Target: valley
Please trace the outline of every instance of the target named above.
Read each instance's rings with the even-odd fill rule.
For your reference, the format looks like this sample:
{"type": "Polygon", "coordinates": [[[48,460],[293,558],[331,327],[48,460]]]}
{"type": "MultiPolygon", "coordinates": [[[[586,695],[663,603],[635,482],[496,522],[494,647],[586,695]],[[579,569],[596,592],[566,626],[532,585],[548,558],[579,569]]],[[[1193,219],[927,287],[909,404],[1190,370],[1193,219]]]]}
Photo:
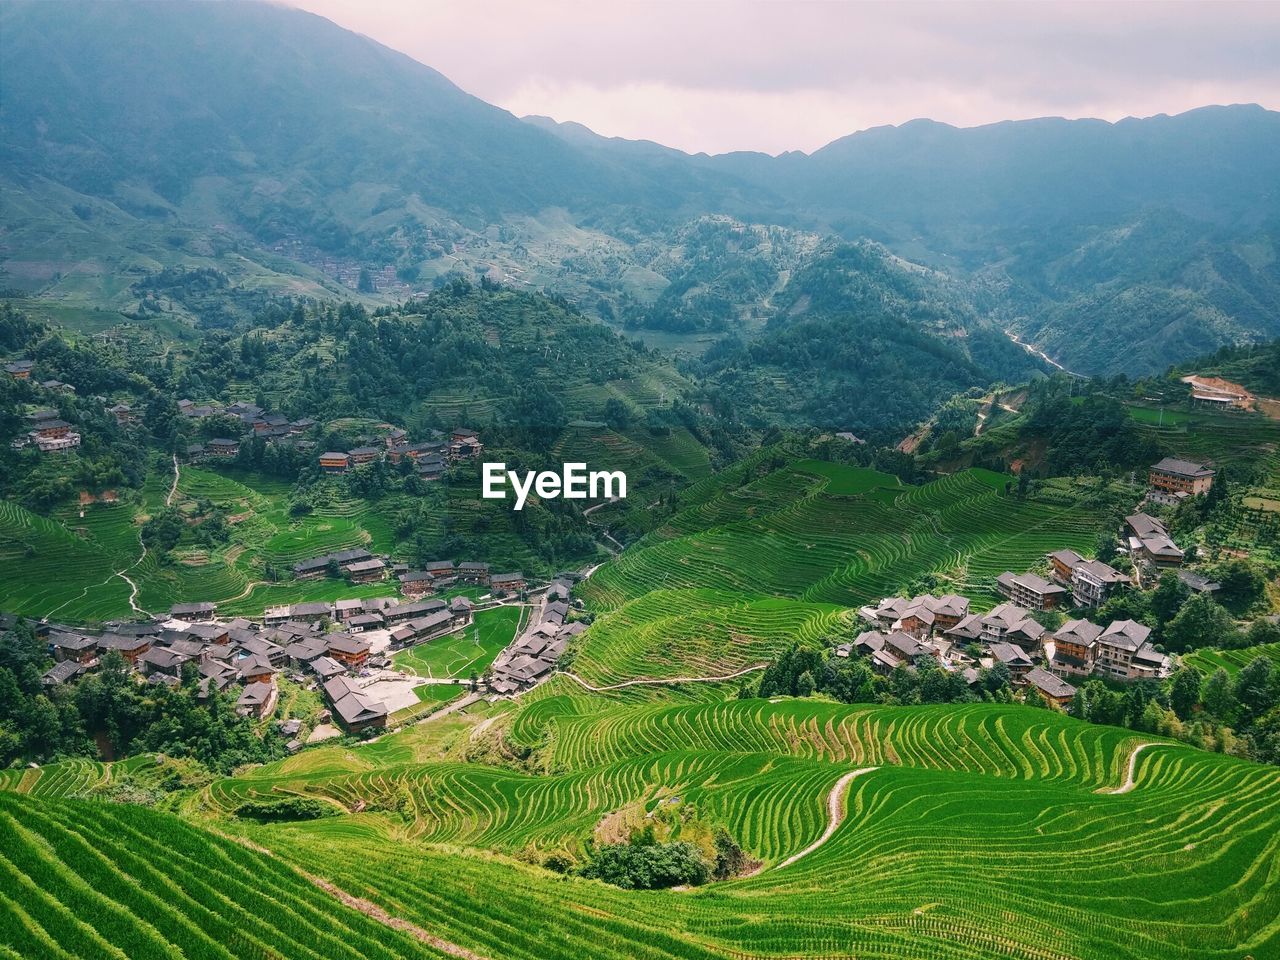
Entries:
{"type": "MultiPolygon", "coordinates": [[[[1244,102],[1127,119],[1022,119],[963,126],[920,118],[856,131],[809,152],[696,154],[501,109],[399,50],[292,5],[11,0],[0,12],[0,960],[634,959],[1280,960],[1280,146],[1280,112],[1244,102]],[[571,477],[608,478],[570,496],[571,477]]],[[[734,12],[730,62],[683,63],[674,37],[654,71],[705,69],[723,96],[741,59],[764,92],[782,46],[822,46],[784,30],[764,49],[745,42],[770,5],[734,12]]],[[[569,33],[551,10],[511,49],[490,12],[443,36],[496,73],[569,33]]],[[[628,43],[603,29],[563,69],[622,68],[628,43]]],[[[658,112],[685,115],[681,96],[629,90],[658,112]]],[[[858,5],[821,5],[800,15],[867,17],[858,5]]],[[[1013,47],[1016,23],[972,22],[1013,47]]],[[[843,69],[855,60],[849,31],[834,34],[843,69]]],[[[871,72],[852,87],[888,96],[871,72]]]]}

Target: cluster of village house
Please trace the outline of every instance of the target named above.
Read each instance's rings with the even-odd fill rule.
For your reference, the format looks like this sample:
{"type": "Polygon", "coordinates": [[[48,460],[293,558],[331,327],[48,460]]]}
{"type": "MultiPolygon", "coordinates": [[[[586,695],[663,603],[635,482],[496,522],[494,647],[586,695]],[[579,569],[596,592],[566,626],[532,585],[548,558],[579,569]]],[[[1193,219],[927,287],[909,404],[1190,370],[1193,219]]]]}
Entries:
{"type": "MultiPolygon", "coordinates": [[[[371,685],[387,678],[390,652],[436,639],[471,624],[476,607],[472,600],[459,596],[451,600],[375,598],[301,603],[269,609],[258,622],[240,618],[220,622],[213,603],[176,604],[167,615],[146,623],[114,623],[97,632],[43,622],[30,624],[47,644],[56,664],[41,678],[48,687],[66,683],[97,667],[105,653],[117,651],[146,683],[177,686],[188,663],[196,665],[200,697],[207,698],[211,692],[233,690],[237,712],[264,720],[274,712],[278,697],[277,677],[285,673],[292,681],[321,688],[330,708],[318,718],[322,724],[333,720],[350,733],[387,726],[390,711],[383,700],[367,692],[371,685]]],[[[488,690],[497,696],[515,693],[550,674],[570,637],[584,629],[582,623],[567,623],[572,579],[556,579],[547,590],[539,615],[493,665],[488,690]]],[[[302,730],[299,721],[288,721],[282,731],[291,736],[302,730]]],[[[296,738],[288,744],[292,751],[303,745],[296,738]]]]}
{"type": "Polygon", "coordinates": [[[515,642],[499,654],[490,670],[489,689],[499,695],[513,694],[540,681],[551,673],[565,650],[570,639],[586,629],[586,625],[580,621],[568,621],[570,595],[574,581],[562,576],[551,583],[545,595],[539,619],[531,623],[515,642]]]}
{"type": "MultiPolygon", "coordinates": [[[[12,441],[11,446],[16,449],[34,445],[43,453],[55,453],[69,450],[80,445],[82,437],[72,424],[60,418],[58,411],[50,408],[40,408],[26,415],[27,432],[12,441]]],[[[35,363],[26,359],[5,363],[4,370],[9,376],[19,380],[30,380],[35,363]]],[[[41,389],[54,393],[75,393],[75,388],[71,385],[55,379],[51,379],[37,383],[41,389]]]]}
{"type": "Polygon", "coordinates": [[[525,590],[527,585],[524,575],[520,572],[492,573],[488,564],[480,562],[443,560],[427,562],[421,570],[410,569],[409,564],[393,564],[363,548],[352,548],[321,555],[297,562],[291,570],[297,579],[313,579],[325,576],[335,567],[344,576],[355,583],[369,583],[385,579],[389,573],[397,578],[401,591],[406,598],[416,598],[463,583],[489,587],[497,595],[517,594],[525,590]]]}
{"type": "MultiPolygon", "coordinates": [[[[415,443],[410,441],[407,431],[397,427],[388,427],[380,442],[370,442],[347,451],[328,451],[318,454],[317,462],[325,474],[342,474],[353,468],[384,460],[397,464],[406,459],[414,464],[418,476],[424,479],[437,479],[443,475],[448,464],[477,457],[483,449],[478,433],[471,428],[457,427],[448,436],[433,430],[433,439],[415,443]]],[[[237,456],[243,439],[254,437],[273,443],[289,443],[302,450],[314,449],[314,441],[302,439],[303,435],[317,425],[315,420],[307,418],[292,421],[280,414],[271,414],[254,404],[239,402],[223,407],[215,404],[197,404],[185,399],[178,403],[180,414],[191,419],[202,419],[216,415],[232,416],[240,419],[249,430],[240,438],[214,438],[204,443],[190,445],[187,449],[188,459],[231,459],[237,456]]]]}
{"type": "MultiPolygon", "coordinates": [[[[944,669],[961,672],[970,685],[978,682],[978,665],[1005,664],[1015,685],[1035,688],[1047,699],[1064,706],[1077,692],[1067,678],[1101,676],[1120,681],[1168,677],[1174,663],[1149,642],[1150,628],[1133,620],[1115,621],[1104,627],[1085,618],[1072,619],[1050,632],[1032,614],[1062,608],[1097,608],[1116,590],[1134,582],[1131,577],[1098,560],[1087,560],[1069,548],[1048,554],[1049,579],[1032,572],[999,575],[995,589],[1008,600],[987,613],[969,613],[970,600],[958,595],[885,598],[878,606],[860,608],[861,618],[874,627],[836,650],[839,656],[862,653],[879,673],[888,674],[900,665],[911,666],[918,656],[933,656],[944,669]],[[987,655],[976,659],[969,653],[976,647],[987,655]]],[[[1220,586],[1192,571],[1180,569],[1185,556],[1159,519],[1142,512],[1125,517],[1124,546],[1136,569],[1174,570],[1193,592],[1213,592],[1220,586]]],[[[1147,499],[1168,504],[1209,491],[1214,472],[1202,465],[1167,457],[1151,468],[1147,499]]]]}

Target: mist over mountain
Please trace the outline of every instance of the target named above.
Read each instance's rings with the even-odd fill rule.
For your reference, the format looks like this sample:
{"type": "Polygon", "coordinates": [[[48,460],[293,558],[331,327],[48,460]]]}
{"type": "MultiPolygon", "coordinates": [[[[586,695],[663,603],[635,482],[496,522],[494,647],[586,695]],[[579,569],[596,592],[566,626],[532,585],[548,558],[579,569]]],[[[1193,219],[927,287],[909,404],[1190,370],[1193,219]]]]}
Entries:
{"type": "Polygon", "coordinates": [[[1217,107],[1120,123],[1042,119],[963,129],[925,120],[853,133],[812,154],[693,156],[656,144],[599,137],[583,126],[515,116],[467,94],[427,66],[310,14],[258,2],[145,4],[15,3],[0,8],[5,43],[0,111],[0,185],[6,210],[0,285],[66,307],[132,310],[139,299],[130,282],[167,269],[216,268],[238,285],[275,293],[356,296],[356,274],[370,278],[359,293],[376,301],[403,297],[459,272],[562,293],[590,313],[635,326],[725,332],[751,338],[773,314],[796,267],[826,239],[876,241],[902,257],[952,274],[976,306],[967,329],[1011,330],[1076,371],[1141,373],[1221,345],[1280,336],[1280,114],[1254,106],[1217,107]],[[688,227],[709,216],[790,231],[785,258],[769,242],[746,249],[688,227]]]}

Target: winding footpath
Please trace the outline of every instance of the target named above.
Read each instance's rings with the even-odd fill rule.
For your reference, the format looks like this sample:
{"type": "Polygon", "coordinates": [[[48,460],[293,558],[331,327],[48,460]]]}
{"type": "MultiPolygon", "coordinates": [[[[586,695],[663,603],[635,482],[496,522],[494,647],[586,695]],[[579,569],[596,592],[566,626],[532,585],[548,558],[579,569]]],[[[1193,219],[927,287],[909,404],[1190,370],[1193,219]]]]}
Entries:
{"type": "Polygon", "coordinates": [[[767,664],[761,663],[743,669],[729,675],[706,677],[640,678],[604,686],[598,686],[591,684],[572,672],[563,671],[558,674],[570,678],[589,691],[594,692],[606,692],[636,685],[668,685],[686,683],[728,681],[765,668],[767,664]]]}
{"type": "Polygon", "coordinates": [[[783,869],[815,851],[825,844],[833,835],[843,821],[845,815],[844,800],[848,785],[856,778],[879,768],[872,766],[857,769],[843,775],[832,788],[828,796],[828,824],[822,835],[812,844],[778,864],[773,870],[783,869]]]}
{"type": "Polygon", "coordinates": [[[1135,788],[1135,773],[1137,760],[1141,752],[1146,748],[1160,745],[1153,743],[1142,743],[1135,747],[1129,759],[1125,781],[1119,787],[1111,789],[1104,789],[1098,792],[1114,795],[1126,794],[1135,788]]]}
{"type": "Polygon", "coordinates": [[[175,452],[172,456],[174,475],[170,491],[166,497],[165,505],[170,506],[177,492],[180,478],[180,470],[178,461],[175,452]]]}

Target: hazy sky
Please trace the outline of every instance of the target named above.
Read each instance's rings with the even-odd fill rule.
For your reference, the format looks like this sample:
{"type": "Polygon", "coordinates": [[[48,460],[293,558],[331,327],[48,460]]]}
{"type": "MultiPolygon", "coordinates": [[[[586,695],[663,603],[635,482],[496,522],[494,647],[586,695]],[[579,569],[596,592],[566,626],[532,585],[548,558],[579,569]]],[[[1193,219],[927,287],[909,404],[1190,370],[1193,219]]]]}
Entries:
{"type": "Polygon", "coordinates": [[[653,140],[690,151],[814,149],[854,130],[926,117],[964,126],[1038,116],[1119,118],[1181,111],[1210,103],[1254,102],[1280,108],[1280,3],[999,3],[697,2],[574,2],[559,0],[290,0],[437,68],[466,91],[514,112],[578,121],[603,134],[653,140]]]}

